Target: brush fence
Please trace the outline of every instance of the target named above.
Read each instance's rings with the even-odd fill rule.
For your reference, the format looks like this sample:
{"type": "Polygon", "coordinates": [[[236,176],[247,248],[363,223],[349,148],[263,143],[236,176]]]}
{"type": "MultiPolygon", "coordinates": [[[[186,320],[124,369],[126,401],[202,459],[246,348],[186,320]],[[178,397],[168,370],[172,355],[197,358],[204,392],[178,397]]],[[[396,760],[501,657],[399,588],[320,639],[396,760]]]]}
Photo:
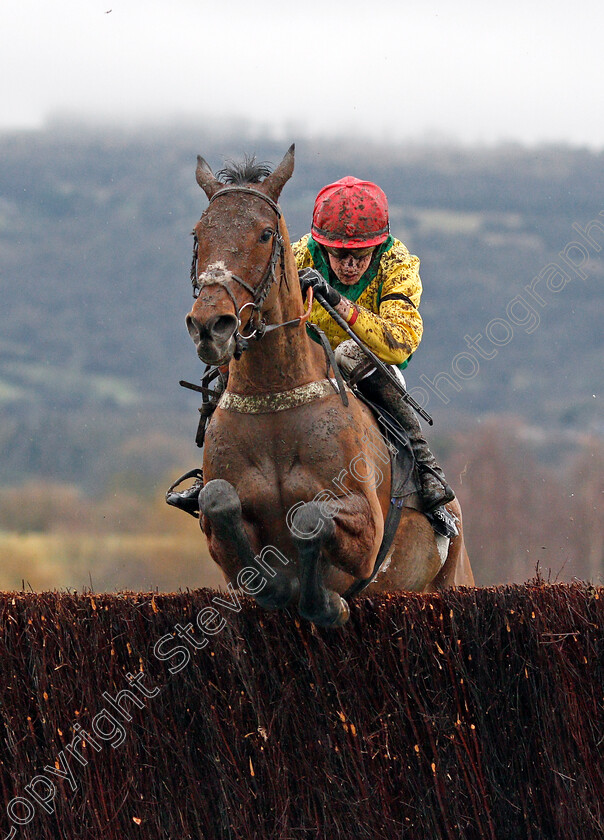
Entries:
{"type": "Polygon", "coordinates": [[[441,594],[362,597],[353,603],[350,624],[339,630],[320,630],[288,613],[268,613],[234,594],[205,590],[176,594],[0,594],[0,782],[4,805],[0,815],[0,838],[144,840],[351,838],[488,838],[492,840],[589,840],[604,837],[603,590],[583,585],[542,585],[451,591],[441,594]]]}

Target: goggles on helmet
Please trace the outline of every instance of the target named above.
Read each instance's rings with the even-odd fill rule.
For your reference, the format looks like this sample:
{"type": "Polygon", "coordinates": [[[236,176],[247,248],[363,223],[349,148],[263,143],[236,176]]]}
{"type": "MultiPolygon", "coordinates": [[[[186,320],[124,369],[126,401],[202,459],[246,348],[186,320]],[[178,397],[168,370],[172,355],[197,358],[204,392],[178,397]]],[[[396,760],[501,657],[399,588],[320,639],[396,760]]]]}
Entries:
{"type": "Polygon", "coordinates": [[[361,261],[373,253],[375,246],[367,248],[336,248],[328,246],[324,246],[325,251],[331,256],[338,261],[351,258],[355,261],[361,261]]]}

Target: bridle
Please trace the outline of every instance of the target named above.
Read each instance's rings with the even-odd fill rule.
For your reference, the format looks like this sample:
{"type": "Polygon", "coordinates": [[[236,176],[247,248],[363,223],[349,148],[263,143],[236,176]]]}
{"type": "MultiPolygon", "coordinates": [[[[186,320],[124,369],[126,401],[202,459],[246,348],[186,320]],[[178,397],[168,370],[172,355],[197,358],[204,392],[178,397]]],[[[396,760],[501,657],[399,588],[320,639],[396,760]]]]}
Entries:
{"type": "Polygon", "coordinates": [[[191,280],[193,288],[193,297],[197,298],[204,285],[220,285],[227,293],[233,302],[238,323],[236,337],[239,343],[252,339],[258,340],[267,332],[282,326],[299,325],[305,321],[310,313],[310,306],[308,312],[297,318],[282,324],[267,325],[260,316],[263,305],[270,290],[277,279],[275,269],[279,262],[282,275],[285,276],[285,262],[284,241],[279,230],[279,224],[282,214],[278,204],[262,192],[249,187],[228,186],[215,192],[210,199],[210,204],[219,197],[236,192],[242,193],[260,198],[271,207],[277,216],[277,227],[273,234],[273,244],[270,258],[262,278],[255,288],[242,278],[227,269],[222,276],[210,273],[206,276],[197,273],[198,239],[194,231],[194,245],[191,269],[191,280]],[[227,284],[229,280],[234,280],[250,294],[253,299],[239,307],[232,291],[227,284]],[[246,326],[252,326],[252,331],[247,334],[241,332],[241,314],[248,306],[253,310],[246,326]]]}

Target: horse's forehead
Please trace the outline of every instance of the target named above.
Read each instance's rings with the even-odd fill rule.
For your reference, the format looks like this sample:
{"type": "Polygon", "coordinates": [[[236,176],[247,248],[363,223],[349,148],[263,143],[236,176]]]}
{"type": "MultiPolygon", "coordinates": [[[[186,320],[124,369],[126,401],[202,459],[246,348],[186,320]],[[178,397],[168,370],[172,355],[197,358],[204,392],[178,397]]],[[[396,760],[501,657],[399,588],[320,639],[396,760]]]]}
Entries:
{"type": "Polygon", "coordinates": [[[223,197],[209,205],[201,217],[196,227],[200,230],[211,228],[214,232],[224,228],[226,230],[234,228],[244,229],[274,223],[274,213],[267,207],[261,206],[259,201],[255,201],[252,197],[243,196],[236,198],[223,197]]]}

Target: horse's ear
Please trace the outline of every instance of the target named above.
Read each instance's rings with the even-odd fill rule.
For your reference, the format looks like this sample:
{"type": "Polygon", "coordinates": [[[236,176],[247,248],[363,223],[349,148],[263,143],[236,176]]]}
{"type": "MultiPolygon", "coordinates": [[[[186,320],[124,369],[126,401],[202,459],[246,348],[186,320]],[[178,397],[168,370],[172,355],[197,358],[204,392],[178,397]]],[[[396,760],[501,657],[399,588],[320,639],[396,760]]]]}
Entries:
{"type": "Polygon", "coordinates": [[[210,167],[204,159],[199,155],[197,156],[196,179],[198,184],[204,191],[209,200],[211,199],[214,193],[224,186],[224,185],[215,178],[210,167]]]}
{"type": "Polygon", "coordinates": [[[294,169],[294,162],[295,144],[292,144],[285,155],[283,159],[273,172],[262,181],[262,189],[272,200],[277,201],[284,186],[291,176],[294,169]]]}

